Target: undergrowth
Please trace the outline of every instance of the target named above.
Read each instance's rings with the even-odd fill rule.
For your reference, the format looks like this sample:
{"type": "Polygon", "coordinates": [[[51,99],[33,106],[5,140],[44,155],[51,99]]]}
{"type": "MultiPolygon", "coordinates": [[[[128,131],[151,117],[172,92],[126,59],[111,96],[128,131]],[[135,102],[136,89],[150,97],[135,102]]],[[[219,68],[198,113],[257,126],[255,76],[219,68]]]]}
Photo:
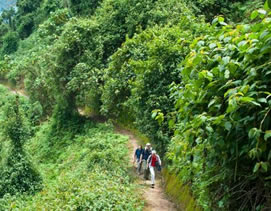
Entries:
{"type": "Polygon", "coordinates": [[[131,178],[128,176],[127,141],[127,137],[119,135],[113,133],[113,127],[109,124],[96,124],[89,121],[85,122],[75,136],[73,132],[74,128],[67,128],[55,138],[53,143],[48,140],[48,135],[53,128],[51,127],[52,121],[48,121],[42,125],[36,136],[27,143],[25,148],[31,157],[43,178],[44,182],[42,191],[33,196],[22,195],[18,196],[11,196],[7,195],[0,200],[0,210],[13,208],[19,210],[142,210],[143,204],[136,192],[136,186],[132,184],[131,178]]]}
{"type": "Polygon", "coordinates": [[[128,160],[127,156],[128,150],[126,146],[128,141],[127,137],[115,134],[111,124],[97,124],[81,117],[76,117],[69,119],[62,120],[58,113],[37,127],[31,120],[31,116],[33,107],[26,97],[17,98],[20,113],[25,114],[19,120],[24,122],[24,126],[17,130],[13,130],[17,123],[14,118],[7,119],[7,115],[11,112],[14,105],[10,104],[15,98],[6,87],[0,86],[0,112],[1,126],[0,133],[1,137],[0,142],[0,168],[6,170],[6,178],[0,178],[0,190],[3,190],[0,199],[0,210],[142,210],[144,204],[137,193],[137,187],[133,184],[133,180],[129,175],[128,160]],[[7,128],[9,133],[19,132],[24,134],[28,131],[27,136],[19,142],[16,138],[12,141],[4,134],[7,128]],[[37,190],[32,182],[39,178],[42,183],[37,190]],[[10,161],[15,161],[11,169],[10,161]],[[30,174],[33,170],[36,175],[30,174]],[[17,157],[21,159],[12,159],[17,157]]]}

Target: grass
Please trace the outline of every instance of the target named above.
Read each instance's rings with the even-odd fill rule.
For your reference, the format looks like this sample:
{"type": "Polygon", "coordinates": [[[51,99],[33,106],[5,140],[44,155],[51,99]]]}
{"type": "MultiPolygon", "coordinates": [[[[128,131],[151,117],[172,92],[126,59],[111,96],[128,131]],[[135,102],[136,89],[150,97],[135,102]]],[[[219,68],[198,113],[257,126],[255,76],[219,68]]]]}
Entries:
{"type": "Polygon", "coordinates": [[[195,211],[201,211],[202,209],[198,206],[191,193],[190,188],[187,184],[183,185],[180,179],[173,172],[169,172],[168,169],[163,169],[163,175],[165,179],[165,188],[166,192],[171,198],[179,208],[180,210],[195,211]]]}
{"type": "Polygon", "coordinates": [[[127,156],[128,151],[127,146],[128,138],[114,133],[113,126],[109,124],[97,124],[90,121],[86,120],[75,134],[73,126],[69,127],[57,135],[52,136],[52,121],[44,122],[34,137],[25,144],[25,150],[36,168],[37,168],[43,179],[43,186],[42,190],[34,195],[21,195],[11,196],[7,195],[0,200],[0,210],[102,210],[143,210],[144,203],[140,198],[137,188],[130,174],[128,164],[129,160],[127,156]]]}

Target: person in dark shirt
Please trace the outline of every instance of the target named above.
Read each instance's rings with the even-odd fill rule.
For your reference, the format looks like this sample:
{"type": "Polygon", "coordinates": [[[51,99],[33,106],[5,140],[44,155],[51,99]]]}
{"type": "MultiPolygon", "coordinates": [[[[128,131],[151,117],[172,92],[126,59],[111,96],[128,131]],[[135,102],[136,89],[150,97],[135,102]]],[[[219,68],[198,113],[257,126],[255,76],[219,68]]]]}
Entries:
{"type": "Polygon", "coordinates": [[[140,159],[143,152],[143,149],[141,145],[135,150],[134,159],[134,164],[136,160],[137,169],[137,173],[140,174],[141,172],[141,159],[140,159]]]}
{"type": "Polygon", "coordinates": [[[151,144],[149,143],[147,143],[146,146],[141,155],[140,162],[142,162],[144,176],[144,180],[145,178],[147,181],[149,174],[149,170],[147,162],[148,159],[151,154],[151,149],[152,151],[151,144]]]}

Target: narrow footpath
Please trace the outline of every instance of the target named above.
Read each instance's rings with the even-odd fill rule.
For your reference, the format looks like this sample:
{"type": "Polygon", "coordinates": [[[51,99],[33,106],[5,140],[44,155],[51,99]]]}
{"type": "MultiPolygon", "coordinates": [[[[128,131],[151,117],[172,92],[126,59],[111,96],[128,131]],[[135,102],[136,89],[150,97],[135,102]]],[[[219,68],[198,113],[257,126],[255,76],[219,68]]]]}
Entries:
{"type": "Polygon", "coordinates": [[[13,88],[10,86],[6,84],[2,83],[0,83],[0,84],[8,89],[12,94],[22,96],[26,98],[29,98],[25,92],[24,90],[20,89],[13,88]]]}
{"type": "MultiPolygon", "coordinates": [[[[161,177],[156,177],[156,185],[154,189],[151,188],[151,184],[150,180],[144,180],[143,177],[139,176],[138,181],[139,185],[140,185],[144,188],[142,188],[144,195],[143,197],[145,201],[145,206],[144,210],[147,211],[173,211],[177,210],[174,204],[167,199],[165,194],[163,191],[161,177]]],[[[136,149],[138,145],[138,142],[133,134],[129,131],[125,129],[117,128],[116,127],[116,132],[122,135],[129,136],[130,165],[133,166],[133,156],[136,149]]],[[[28,98],[27,94],[22,90],[17,90],[10,87],[2,84],[4,86],[9,89],[11,93],[22,96],[28,98]]],[[[78,109],[81,115],[85,115],[85,113],[83,109],[78,109]]],[[[93,118],[94,120],[95,121],[99,121],[103,122],[105,120],[97,118],[93,118]]]]}
{"type": "MultiPolygon", "coordinates": [[[[163,191],[161,177],[156,177],[156,182],[155,189],[151,188],[151,181],[149,180],[145,180],[140,176],[139,180],[139,184],[143,186],[144,198],[146,200],[145,209],[143,210],[150,211],[173,211],[177,210],[174,204],[167,199],[165,194],[163,191]]],[[[138,142],[135,137],[130,131],[123,129],[118,128],[116,131],[120,134],[124,135],[129,137],[129,142],[130,160],[130,164],[133,165],[133,156],[136,149],[138,145],[138,142]]]]}

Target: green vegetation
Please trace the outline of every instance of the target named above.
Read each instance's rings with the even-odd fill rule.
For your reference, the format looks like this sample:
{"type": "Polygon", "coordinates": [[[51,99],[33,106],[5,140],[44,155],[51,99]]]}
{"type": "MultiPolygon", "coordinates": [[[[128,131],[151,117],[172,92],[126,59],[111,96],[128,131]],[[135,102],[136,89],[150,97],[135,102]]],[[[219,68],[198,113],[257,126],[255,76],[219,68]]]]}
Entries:
{"type": "Polygon", "coordinates": [[[138,195],[136,195],[135,186],[131,185],[131,181],[127,171],[128,162],[127,155],[127,138],[113,133],[112,126],[103,124],[95,124],[91,122],[82,123],[79,130],[71,121],[67,129],[57,136],[47,137],[52,129],[50,121],[44,124],[34,138],[27,143],[26,149],[30,154],[38,170],[41,174],[44,181],[42,190],[33,196],[24,195],[15,197],[7,196],[0,201],[0,207],[7,209],[11,204],[13,208],[24,210],[43,209],[56,210],[60,209],[77,210],[84,210],[88,209],[97,210],[141,210],[143,203],[139,201],[138,195]]]}
{"type": "Polygon", "coordinates": [[[19,101],[9,103],[9,98],[13,99],[13,96],[7,97],[8,90],[1,87],[1,99],[6,99],[5,102],[0,102],[7,108],[2,110],[8,114],[1,113],[1,118],[4,118],[1,124],[5,130],[0,131],[6,134],[10,137],[11,143],[7,142],[4,137],[1,141],[1,153],[0,166],[1,170],[0,189],[0,210],[4,210],[15,209],[24,210],[47,209],[51,210],[64,209],[68,209],[72,210],[77,209],[84,210],[88,209],[97,210],[142,210],[143,203],[140,199],[135,184],[134,186],[128,172],[127,143],[127,137],[114,134],[112,125],[108,124],[96,124],[90,121],[81,118],[68,121],[62,124],[62,128],[56,128],[56,121],[53,119],[43,123],[38,130],[35,135],[30,138],[30,124],[22,124],[22,117],[13,114],[20,111],[15,109],[26,107],[28,103],[21,99],[19,108],[19,101]],[[25,143],[23,149],[22,146],[23,141],[25,143]],[[42,187],[40,182],[42,177],[42,187]]]}
{"type": "Polygon", "coordinates": [[[227,21],[238,22],[249,22],[250,18],[250,13],[254,10],[262,7],[264,2],[265,1],[245,0],[194,0],[185,0],[187,3],[191,5],[191,7],[195,14],[199,15],[204,14],[206,18],[209,22],[213,20],[215,16],[222,15],[222,14],[226,17],[227,21]]]}
{"type": "Polygon", "coordinates": [[[266,16],[266,10],[260,10],[252,13],[252,20],[258,18],[255,22],[249,25],[240,25],[236,27],[228,25],[221,28],[215,28],[206,35],[198,38],[190,46],[191,52],[182,63],[182,82],[172,86],[172,95],[175,99],[177,115],[175,129],[175,136],[170,145],[168,157],[175,169],[181,174],[184,182],[192,182],[194,191],[202,203],[203,207],[214,206],[231,208],[249,209],[251,205],[249,201],[253,201],[252,206],[260,209],[264,203],[270,203],[263,198],[270,188],[270,145],[269,141],[270,133],[270,119],[269,115],[270,110],[269,91],[270,34],[268,30],[270,26],[270,18],[266,16]],[[217,204],[212,204],[213,200],[207,203],[210,197],[216,197],[217,204]],[[230,200],[230,204],[225,203],[230,200]]]}
{"type": "MultiPolygon", "coordinates": [[[[23,149],[23,146],[26,140],[30,137],[31,133],[31,128],[29,123],[28,125],[28,119],[24,115],[24,110],[20,106],[20,101],[18,97],[15,100],[15,97],[6,98],[5,95],[8,91],[0,86],[1,92],[1,114],[0,112],[1,120],[1,142],[0,148],[1,152],[0,161],[0,196],[1,198],[7,194],[14,195],[20,193],[29,192],[33,192],[41,188],[41,179],[38,173],[34,168],[31,163],[28,159],[23,149]]],[[[28,104],[21,100],[24,105],[28,104]]]]}
{"type": "Polygon", "coordinates": [[[172,82],[180,83],[181,79],[179,76],[178,65],[184,58],[188,52],[189,42],[198,31],[204,31],[204,23],[199,24],[190,22],[194,17],[188,16],[181,21],[178,26],[161,28],[156,27],[146,30],[138,35],[131,39],[127,39],[123,45],[112,57],[112,61],[105,73],[105,83],[102,98],[103,105],[102,112],[107,115],[117,118],[122,113],[127,113],[132,115],[130,118],[134,119],[136,127],[140,129],[143,133],[148,135],[162,152],[166,149],[166,146],[169,142],[170,133],[167,122],[163,122],[164,116],[159,117],[158,122],[152,118],[151,112],[159,107],[159,112],[170,113],[173,109],[173,98],[170,98],[170,91],[169,87],[172,82]],[[189,29],[192,23],[193,27],[194,32],[189,29]]]}
{"type": "Polygon", "coordinates": [[[183,184],[179,177],[174,174],[175,173],[170,172],[170,173],[165,169],[163,170],[163,174],[165,181],[165,187],[166,193],[170,195],[171,197],[176,203],[179,209],[184,209],[188,211],[200,211],[202,210],[197,204],[194,199],[190,189],[188,185],[183,185],[183,184]]]}
{"type": "MultiPolygon", "coordinates": [[[[153,142],[156,149],[164,156],[168,170],[166,177],[175,179],[167,185],[168,192],[176,196],[176,188],[182,188],[193,205],[186,203],[191,207],[197,202],[198,206],[204,210],[267,210],[271,208],[270,195],[270,171],[271,165],[270,136],[270,99],[271,1],[195,0],[190,1],[182,0],[105,0],[87,1],[47,0],[41,1],[19,0],[17,10],[6,10],[1,14],[0,37],[1,58],[0,65],[0,77],[24,87],[30,96],[29,103],[25,110],[25,117],[30,134],[24,148],[31,156],[35,167],[41,175],[43,183],[42,191],[31,192],[33,195],[20,194],[15,198],[7,194],[1,199],[2,206],[8,206],[14,202],[14,206],[31,208],[45,206],[49,209],[58,209],[72,204],[78,209],[94,208],[99,209],[134,209],[138,204],[138,196],[132,194],[134,188],[128,176],[125,155],[125,139],[113,134],[111,126],[105,125],[96,125],[80,118],[77,107],[88,107],[92,111],[121,122],[135,128],[153,142]],[[120,194],[118,189],[123,188],[125,194],[120,194]],[[100,185],[104,191],[97,191],[100,185]],[[120,149],[120,153],[112,152],[120,149]],[[112,178],[118,179],[116,184],[112,178]],[[106,161],[112,161],[108,166],[106,161]]],[[[1,119],[8,118],[8,113],[1,107],[4,113],[1,119]]]]}

